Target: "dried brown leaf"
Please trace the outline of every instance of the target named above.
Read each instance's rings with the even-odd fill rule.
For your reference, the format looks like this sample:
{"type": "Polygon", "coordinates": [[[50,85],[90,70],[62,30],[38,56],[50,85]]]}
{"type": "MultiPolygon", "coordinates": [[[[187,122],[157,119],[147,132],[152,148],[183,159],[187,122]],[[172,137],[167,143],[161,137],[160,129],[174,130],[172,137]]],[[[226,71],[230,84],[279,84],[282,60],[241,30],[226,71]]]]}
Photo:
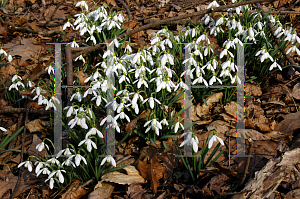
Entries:
{"type": "Polygon", "coordinates": [[[294,87],[292,91],[292,95],[294,98],[299,100],[300,98],[300,83],[297,83],[294,87]]]}
{"type": "Polygon", "coordinates": [[[119,171],[115,171],[105,174],[102,178],[103,181],[112,182],[120,184],[128,184],[141,183],[145,183],[145,179],[141,176],[134,166],[129,165],[123,169],[126,170],[127,174],[128,175],[118,172],[119,171]]]}
{"type": "Polygon", "coordinates": [[[87,191],[84,187],[80,186],[81,182],[79,180],[75,180],[69,187],[65,193],[63,194],[62,195],[62,199],[79,199],[87,193],[87,191]]]}

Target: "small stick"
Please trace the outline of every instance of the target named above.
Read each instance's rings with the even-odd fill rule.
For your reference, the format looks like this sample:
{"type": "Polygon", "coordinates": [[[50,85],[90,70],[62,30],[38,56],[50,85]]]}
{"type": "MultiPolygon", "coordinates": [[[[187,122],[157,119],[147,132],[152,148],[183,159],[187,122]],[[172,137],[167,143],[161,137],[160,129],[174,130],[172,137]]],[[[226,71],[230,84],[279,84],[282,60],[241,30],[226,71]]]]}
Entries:
{"type": "Polygon", "coordinates": [[[128,15],[129,20],[130,22],[133,18],[132,17],[132,15],[129,8],[126,3],[122,0],[118,0],[118,2],[120,2],[126,10],[126,11],[128,15]]]}
{"type": "MultiPolygon", "coordinates": [[[[0,114],[5,114],[9,113],[11,114],[18,113],[22,113],[27,112],[27,108],[11,108],[13,109],[0,110],[0,114]]],[[[41,110],[29,109],[28,107],[28,113],[37,114],[43,115],[52,113],[52,115],[54,111],[53,110],[47,111],[41,110]]]]}
{"type": "Polygon", "coordinates": [[[38,21],[40,20],[38,19],[37,18],[28,8],[28,12],[38,21]]]}

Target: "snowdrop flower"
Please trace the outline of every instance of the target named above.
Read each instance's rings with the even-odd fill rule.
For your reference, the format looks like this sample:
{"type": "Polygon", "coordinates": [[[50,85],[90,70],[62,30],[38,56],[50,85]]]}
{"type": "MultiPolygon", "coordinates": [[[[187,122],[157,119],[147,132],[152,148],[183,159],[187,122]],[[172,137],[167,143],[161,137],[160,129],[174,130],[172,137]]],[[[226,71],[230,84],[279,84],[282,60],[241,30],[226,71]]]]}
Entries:
{"type": "Polygon", "coordinates": [[[206,80],[202,77],[202,72],[199,77],[194,80],[192,84],[195,85],[197,83],[202,83],[200,84],[204,83],[207,87],[208,85],[208,84],[206,80]]]}
{"type": "Polygon", "coordinates": [[[202,69],[205,69],[207,66],[207,69],[212,71],[216,70],[216,69],[218,65],[218,61],[214,58],[215,59],[209,61],[209,63],[208,61],[206,65],[204,65],[202,69]]]}
{"type": "Polygon", "coordinates": [[[60,162],[54,157],[52,158],[47,160],[47,162],[49,162],[53,164],[57,164],[55,165],[60,166],[60,162]]]}
{"type": "Polygon", "coordinates": [[[115,167],[116,167],[116,161],[114,159],[111,155],[108,155],[102,160],[101,165],[102,166],[106,161],[110,163],[115,167]]]}
{"type": "Polygon", "coordinates": [[[87,133],[85,137],[86,137],[86,139],[91,135],[96,135],[96,133],[99,137],[103,138],[103,133],[102,135],[101,131],[100,131],[96,128],[94,127],[90,129],[88,133],[87,133]]]}
{"type": "Polygon", "coordinates": [[[42,142],[36,146],[36,148],[40,153],[44,148],[45,150],[45,146],[49,151],[49,149],[48,145],[43,142],[42,142]]]}
{"type": "Polygon", "coordinates": [[[260,22],[258,22],[254,24],[254,28],[256,25],[258,26],[259,30],[262,30],[265,25],[265,21],[264,23],[260,22]]]}
{"type": "Polygon", "coordinates": [[[205,33],[201,35],[196,41],[196,43],[199,43],[203,40],[208,42],[209,45],[210,43],[209,39],[205,33]]]}
{"type": "Polygon", "coordinates": [[[80,60],[84,62],[85,64],[85,60],[82,55],[79,55],[75,60],[75,61],[80,60]]]}
{"type": "Polygon", "coordinates": [[[88,6],[86,2],[85,1],[81,1],[77,3],[75,7],[82,6],[83,7],[87,10],[88,10],[88,6]]]}
{"type": "Polygon", "coordinates": [[[231,84],[235,83],[237,79],[239,85],[240,83],[241,85],[241,81],[237,74],[231,79],[231,84]]]}
{"type": "Polygon", "coordinates": [[[71,102],[74,98],[77,99],[80,103],[83,98],[82,94],[79,92],[79,90],[74,94],[72,95],[70,100],[71,102]]]}
{"type": "Polygon", "coordinates": [[[209,9],[213,7],[219,7],[219,4],[214,0],[214,1],[210,3],[206,9],[209,9]]]}
{"type": "Polygon", "coordinates": [[[10,63],[12,61],[12,57],[10,53],[9,52],[8,58],[7,58],[10,63]]]}
{"type": "Polygon", "coordinates": [[[181,127],[184,131],[184,126],[178,121],[176,124],[171,127],[172,128],[174,128],[175,135],[176,134],[179,128],[180,125],[181,127]]]}
{"type": "Polygon", "coordinates": [[[259,56],[261,54],[260,60],[262,61],[260,62],[264,62],[264,60],[269,58],[272,62],[273,60],[273,59],[270,55],[266,50],[264,47],[263,49],[257,52],[255,56],[259,56]]]}
{"type": "Polygon", "coordinates": [[[82,159],[83,161],[87,166],[87,162],[85,158],[79,154],[77,154],[75,155],[70,156],[70,158],[71,160],[74,156],[75,158],[75,162],[76,166],[80,166],[79,165],[82,159]]]}
{"type": "Polygon", "coordinates": [[[141,77],[137,80],[133,82],[133,84],[137,83],[137,88],[139,89],[142,85],[146,85],[144,86],[148,88],[148,86],[147,82],[143,76],[141,77]]]}
{"type": "Polygon", "coordinates": [[[28,87],[30,88],[35,85],[34,82],[33,82],[28,79],[27,86],[28,87]]]}
{"type": "Polygon", "coordinates": [[[9,87],[9,91],[14,88],[17,90],[18,90],[18,88],[16,84],[14,83],[10,85],[12,86],[9,87]]]}
{"type": "Polygon", "coordinates": [[[67,147],[67,148],[60,151],[58,153],[56,157],[57,158],[59,158],[63,153],[63,155],[68,157],[73,154],[71,153],[74,153],[74,150],[67,147]]]}
{"type": "Polygon", "coordinates": [[[69,158],[65,160],[62,164],[62,166],[67,165],[65,166],[69,166],[72,165],[75,169],[76,167],[76,166],[72,161],[70,157],[69,158]]]}
{"type": "Polygon", "coordinates": [[[50,76],[51,71],[54,75],[55,72],[54,69],[51,64],[49,66],[45,68],[45,72],[46,70],[50,76]]]}
{"type": "Polygon", "coordinates": [[[220,55],[221,60],[224,56],[225,54],[227,57],[228,53],[233,59],[234,57],[234,56],[227,48],[227,47],[226,45],[224,49],[220,54],[220,55]]]}
{"type": "Polygon", "coordinates": [[[55,174],[57,178],[58,177],[60,183],[64,183],[64,175],[63,177],[62,172],[66,173],[66,171],[64,170],[59,169],[51,173],[48,177],[48,179],[53,177],[55,174]]]}
{"type": "Polygon", "coordinates": [[[45,166],[45,167],[41,169],[37,172],[36,173],[38,177],[41,173],[45,175],[47,174],[48,175],[51,173],[49,169],[45,166]]]}
{"type": "Polygon", "coordinates": [[[0,55],[3,54],[6,56],[7,56],[7,54],[2,48],[1,46],[0,51],[0,55]]]}
{"type": "Polygon", "coordinates": [[[81,144],[86,144],[87,145],[87,149],[90,153],[92,149],[92,145],[96,150],[97,148],[96,144],[91,140],[92,139],[87,138],[83,140],[79,143],[78,147],[79,146],[83,145],[81,144]]]}
{"type": "Polygon", "coordinates": [[[197,63],[193,57],[194,56],[190,56],[190,58],[184,60],[183,63],[183,64],[188,63],[191,65],[192,65],[196,66],[197,64],[197,63]]]}
{"type": "Polygon", "coordinates": [[[90,38],[89,36],[86,40],[87,43],[89,40],[92,40],[95,46],[97,43],[96,39],[90,32],[90,38]]]}
{"type": "Polygon", "coordinates": [[[221,85],[222,83],[222,81],[214,75],[216,75],[214,72],[213,75],[211,79],[209,81],[209,85],[211,85],[218,80],[221,85]]]}
{"type": "Polygon", "coordinates": [[[157,104],[161,104],[161,102],[155,98],[153,98],[152,96],[144,100],[143,104],[147,102],[148,100],[151,109],[155,108],[154,107],[154,102],[159,103],[157,104]]]}
{"type": "Polygon", "coordinates": [[[158,59],[161,61],[161,66],[165,66],[167,62],[168,63],[171,63],[169,64],[174,65],[174,56],[168,53],[169,54],[165,54],[158,59]]]}
{"type": "Polygon", "coordinates": [[[32,162],[28,160],[26,161],[25,161],[19,164],[18,167],[19,168],[24,165],[25,168],[28,168],[28,171],[31,172],[32,170],[32,162]]]}
{"type": "Polygon", "coordinates": [[[101,127],[105,122],[105,121],[110,122],[112,122],[114,118],[115,117],[113,117],[110,115],[109,115],[103,119],[100,124],[101,127]]]}
{"type": "Polygon", "coordinates": [[[160,42],[160,46],[163,51],[165,51],[165,47],[166,43],[169,47],[170,48],[172,48],[172,43],[168,38],[160,42]]]}
{"type": "Polygon", "coordinates": [[[76,124],[80,126],[82,127],[80,128],[88,129],[88,127],[86,123],[86,119],[84,118],[85,117],[81,118],[77,116],[73,119],[71,120],[70,121],[68,124],[70,127],[71,128],[73,128],[76,124]]]}
{"type": "Polygon", "coordinates": [[[147,121],[144,126],[145,127],[149,125],[150,126],[146,129],[145,133],[147,133],[150,129],[154,130],[157,135],[159,136],[159,129],[162,129],[161,123],[156,120],[156,118],[153,119],[148,121],[147,121]]]}
{"type": "Polygon", "coordinates": [[[181,138],[185,136],[187,136],[185,140],[180,144],[180,148],[181,147],[185,145],[190,145],[192,146],[195,153],[197,153],[198,149],[198,144],[199,142],[197,136],[193,136],[193,133],[191,132],[186,132],[188,133],[183,133],[181,136],[181,138]]]}
{"type": "Polygon", "coordinates": [[[18,79],[22,80],[22,78],[20,76],[16,75],[15,74],[12,78],[12,82],[14,82],[18,79]]]}
{"type": "Polygon", "coordinates": [[[282,72],[282,69],[280,65],[276,62],[276,59],[272,65],[271,65],[269,70],[271,71],[273,68],[277,68],[278,67],[282,72]]]}
{"type": "Polygon", "coordinates": [[[224,21],[225,23],[225,18],[223,14],[222,15],[222,16],[218,18],[215,24],[215,26],[223,25],[224,21]]]}
{"type": "Polygon", "coordinates": [[[0,126],[0,130],[3,131],[7,131],[5,128],[1,127],[0,126]]]}
{"type": "Polygon", "coordinates": [[[180,81],[176,86],[174,90],[174,91],[178,91],[176,90],[180,87],[184,89],[189,90],[189,88],[180,78],[180,81]]]}
{"type": "Polygon", "coordinates": [[[126,118],[127,121],[130,122],[130,119],[123,111],[121,112],[117,115],[116,115],[115,119],[117,120],[118,118],[122,119],[126,118]]]}
{"type": "Polygon", "coordinates": [[[224,146],[224,143],[222,139],[215,135],[211,136],[209,138],[208,148],[210,149],[212,147],[213,143],[217,141],[217,139],[220,143],[220,144],[224,146]]]}
{"type": "Polygon", "coordinates": [[[54,181],[55,179],[58,183],[59,181],[55,178],[52,177],[45,180],[46,183],[48,180],[49,182],[50,189],[53,189],[54,185],[54,181]],[[49,181],[49,180],[50,180],[51,181],[49,181]]]}
{"type": "Polygon", "coordinates": [[[73,25],[69,22],[69,20],[64,24],[63,29],[64,30],[67,28],[72,27],[72,29],[74,29],[73,25]]]}
{"type": "Polygon", "coordinates": [[[72,48],[78,48],[80,46],[76,43],[75,38],[70,44],[72,48]]]}
{"type": "Polygon", "coordinates": [[[167,126],[170,124],[168,122],[165,117],[160,123],[167,126]]]}
{"type": "Polygon", "coordinates": [[[120,44],[116,38],[108,45],[111,46],[113,45],[118,48],[120,44]]]}
{"type": "Polygon", "coordinates": [[[287,52],[288,55],[290,52],[295,52],[295,50],[300,57],[300,51],[296,46],[292,46],[287,52]]]}
{"type": "Polygon", "coordinates": [[[132,49],[128,43],[127,46],[125,48],[124,53],[132,53],[132,49]]]}
{"type": "Polygon", "coordinates": [[[212,19],[210,16],[205,16],[203,17],[202,17],[201,21],[205,20],[204,21],[205,25],[208,25],[210,21],[213,23],[214,23],[213,17],[212,19]]]}

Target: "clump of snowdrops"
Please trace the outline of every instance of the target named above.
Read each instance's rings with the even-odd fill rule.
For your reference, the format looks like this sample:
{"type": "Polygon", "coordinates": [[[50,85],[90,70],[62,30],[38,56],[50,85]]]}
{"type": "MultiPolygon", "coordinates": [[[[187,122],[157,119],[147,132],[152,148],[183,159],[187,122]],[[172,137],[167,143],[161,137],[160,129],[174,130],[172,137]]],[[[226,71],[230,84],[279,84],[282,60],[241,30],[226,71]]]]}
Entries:
{"type": "MultiPolygon", "coordinates": [[[[236,45],[248,42],[254,43],[245,47],[245,56],[247,72],[259,72],[256,78],[260,81],[271,71],[275,69],[282,70],[281,63],[285,60],[281,53],[289,43],[293,45],[286,53],[295,51],[300,55],[297,46],[300,42],[295,30],[288,26],[282,25],[277,18],[270,15],[263,18],[259,12],[251,14],[249,13],[250,7],[242,6],[233,9],[235,13],[221,13],[221,17],[215,20],[210,14],[203,18],[204,23],[193,28],[188,27],[181,31],[175,36],[166,28],[159,30],[151,41],[151,46],[133,52],[127,39],[118,40],[117,35],[123,31],[122,27],[124,20],[122,14],[112,13],[108,14],[106,8],[102,6],[96,7],[94,11],[89,12],[85,0],[76,4],[83,7],[83,13],[76,15],[72,25],[72,18],[64,25],[64,29],[73,28],[86,37],[85,43],[92,45],[104,42],[113,37],[113,41],[109,43],[106,51],[100,55],[101,61],[94,65],[89,65],[82,54],[75,61],[80,60],[88,65],[91,71],[84,83],[89,83],[90,89],[77,89],[71,98],[72,104],[64,109],[64,116],[73,118],[68,122],[64,121],[64,125],[73,139],[72,143],[51,158],[39,159],[35,162],[36,167],[35,171],[38,175],[42,173],[49,175],[45,182],[50,182],[50,188],[53,188],[55,183],[60,186],[75,177],[83,181],[93,178],[99,180],[104,173],[112,171],[111,167],[116,165],[114,158],[110,154],[105,155],[105,147],[107,143],[103,139],[104,128],[100,131],[96,126],[98,116],[106,114],[106,107],[111,106],[115,112],[114,116],[108,115],[100,122],[101,127],[108,121],[113,129],[125,137],[130,133],[125,130],[126,125],[145,111],[151,111],[145,122],[139,119],[133,131],[142,138],[155,144],[155,140],[161,140],[166,148],[166,138],[178,138],[178,134],[184,130],[183,119],[179,117],[185,108],[180,108],[176,114],[173,107],[186,89],[191,89],[184,82],[184,78],[192,78],[192,85],[227,85],[241,83],[238,77],[238,68],[236,64],[236,45]],[[214,45],[209,39],[216,36],[219,46],[224,47],[219,55],[215,52],[214,45]],[[265,24],[267,19],[276,27],[275,36],[271,35],[265,24]],[[110,88],[115,91],[115,95],[113,101],[107,101],[107,92],[110,88]],[[184,48],[190,48],[190,58],[183,57],[184,48]],[[108,79],[112,74],[116,78],[115,84],[111,84],[108,79]],[[280,45],[276,45],[273,40],[274,36],[281,40],[280,45]],[[98,115],[94,112],[97,107],[98,115]],[[78,172],[84,175],[79,176],[78,172]]],[[[181,135],[184,139],[180,146],[189,145],[193,146],[193,154],[198,154],[198,140],[195,132],[191,131],[181,135]]],[[[220,142],[212,153],[214,155],[219,147],[223,142],[214,132],[213,136],[208,137],[205,145],[201,147],[200,155],[205,156],[212,147],[215,140],[220,142]]],[[[40,88],[36,86],[34,90],[39,103],[47,103],[46,109],[51,107],[55,108],[55,96],[44,97],[40,88]]],[[[190,171],[198,171],[207,167],[213,155],[208,162],[204,163],[204,159],[192,157],[192,166],[185,164],[190,171]]],[[[39,151],[44,150],[50,151],[45,142],[53,143],[48,138],[36,147],[39,151]]],[[[29,159],[18,166],[23,165],[31,171],[34,166],[29,159]]],[[[74,48],[79,47],[75,40],[69,44],[74,48]]],[[[50,75],[54,72],[51,65],[47,69],[50,75]]],[[[208,7],[219,6],[214,0],[208,7]]],[[[196,173],[191,172],[191,176],[195,179],[196,173]]],[[[211,93],[204,92],[200,98],[211,93]]]]}

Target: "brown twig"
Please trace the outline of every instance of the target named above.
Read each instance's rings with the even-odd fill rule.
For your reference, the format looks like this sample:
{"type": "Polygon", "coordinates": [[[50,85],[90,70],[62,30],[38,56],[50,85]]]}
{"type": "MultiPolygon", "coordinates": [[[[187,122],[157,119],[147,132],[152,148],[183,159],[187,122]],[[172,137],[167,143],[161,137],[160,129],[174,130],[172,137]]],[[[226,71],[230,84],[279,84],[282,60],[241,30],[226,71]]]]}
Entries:
{"type": "Polygon", "coordinates": [[[66,36],[65,32],[61,31],[62,30],[58,30],[47,32],[41,32],[24,27],[15,27],[14,30],[16,31],[25,32],[29,33],[43,35],[41,36],[47,37],[51,37],[58,34],[61,36],[61,40],[64,41],[65,39],[65,34],[66,36]]]}
{"type": "Polygon", "coordinates": [[[132,15],[129,8],[126,3],[122,0],[116,0],[121,3],[126,10],[126,11],[128,15],[129,20],[130,22],[133,18],[132,17],[132,15]]]}
{"type": "MultiPolygon", "coordinates": [[[[23,160],[24,146],[25,140],[25,136],[26,130],[25,126],[27,125],[28,119],[28,114],[29,110],[26,104],[26,110],[27,108],[26,115],[24,129],[22,135],[22,144],[20,158],[20,164],[23,160]]],[[[14,199],[15,197],[15,195],[19,186],[21,178],[23,171],[22,173],[23,169],[21,168],[20,167],[18,179],[14,189],[10,198],[10,199],[14,199]]]]}
{"type": "Polygon", "coordinates": [[[244,182],[246,178],[246,176],[248,172],[249,165],[251,156],[251,151],[253,146],[253,142],[251,138],[247,141],[249,142],[248,155],[245,165],[244,172],[242,179],[239,184],[240,187],[244,182]]]}
{"type": "MultiPolygon", "coordinates": [[[[274,27],[270,21],[268,19],[268,25],[271,31],[272,35],[273,35],[275,40],[278,46],[280,44],[279,40],[274,36],[274,31],[275,33],[274,27]]],[[[287,54],[286,53],[285,51],[281,51],[282,53],[292,65],[297,65],[293,59],[287,54]]],[[[262,8],[259,2],[257,2],[256,5],[261,11],[262,16],[264,17],[266,13],[265,12],[262,8]]],[[[298,71],[300,70],[298,68],[294,68],[298,71]]]]}
{"type": "MultiPolygon", "coordinates": [[[[188,18],[213,12],[219,12],[224,11],[229,8],[235,7],[248,4],[252,4],[262,2],[270,2],[275,0],[250,0],[252,1],[247,1],[225,5],[218,7],[216,7],[197,12],[179,16],[174,17],[165,19],[149,24],[145,25],[119,35],[118,38],[122,38],[127,37],[138,32],[154,27],[169,23],[173,21],[176,21],[188,18]]],[[[72,58],[73,59],[77,57],[81,54],[88,54],[96,50],[100,49],[102,45],[101,44],[97,44],[94,46],[92,46],[73,55],[72,58]]],[[[109,42],[113,41],[112,40],[111,38],[108,42],[109,42]]],[[[78,51],[81,48],[77,48],[78,51]]]]}
{"type": "MultiPolygon", "coordinates": [[[[27,112],[27,109],[25,108],[11,108],[13,109],[0,110],[0,114],[7,114],[11,113],[9,114],[22,113],[27,112]]],[[[54,111],[53,110],[47,111],[41,110],[29,109],[28,107],[28,112],[32,114],[37,114],[44,115],[52,113],[53,115],[54,111]]]]}
{"type": "Polygon", "coordinates": [[[37,19],[37,17],[28,9],[27,9],[30,14],[37,20],[35,21],[39,21],[39,19],[37,19]]]}

